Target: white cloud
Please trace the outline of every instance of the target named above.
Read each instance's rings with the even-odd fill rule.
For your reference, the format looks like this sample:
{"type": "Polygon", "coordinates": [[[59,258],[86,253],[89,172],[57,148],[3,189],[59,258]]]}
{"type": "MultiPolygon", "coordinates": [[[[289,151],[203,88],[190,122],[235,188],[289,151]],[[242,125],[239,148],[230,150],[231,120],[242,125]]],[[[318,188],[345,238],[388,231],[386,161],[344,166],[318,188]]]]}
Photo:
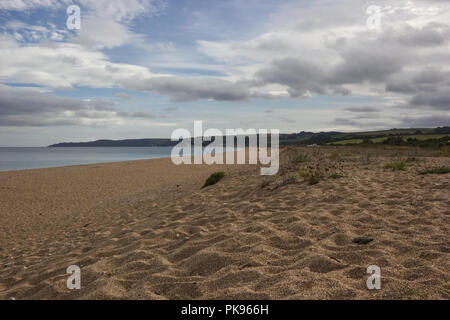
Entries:
{"type": "Polygon", "coordinates": [[[31,10],[41,8],[57,8],[61,6],[70,2],[72,2],[68,0],[2,0],[0,3],[0,9],[5,10],[31,10]]]}
{"type": "Polygon", "coordinates": [[[111,48],[118,47],[137,41],[141,36],[131,32],[127,26],[123,24],[110,19],[106,17],[90,16],[82,20],[83,24],[74,41],[86,47],[91,48],[96,50],[106,48],[111,48]]]}
{"type": "Polygon", "coordinates": [[[0,39],[0,73],[1,82],[24,83],[29,83],[56,88],[70,88],[76,85],[107,88],[115,86],[117,82],[131,77],[137,81],[150,78],[152,74],[147,68],[134,65],[109,62],[107,56],[100,52],[87,49],[77,44],[65,43],[51,43],[25,46],[15,43],[8,38],[0,39]]]}
{"type": "Polygon", "coordinates": [[[64,8],[71,4],[80,5],[91,13],[100,16],[112,18],[118,21],[123,20],[131,20],[140,15],[158,15],[166,6],[166,2],[163,0],[116,0],[112,1],[108,0],[78,0],[74,1],[70,0],[2,0],[0,3],[0,9],[5,10],[26,11],[38,9],[50,9],[54,10],[64,8]]]}
{"type": "Polygon", "coordinates": [[[44,40],[61,41],[67,38],[68,32],[64,29],[57,29],[55,25],[50,23],[46,25],[32,25],[16,20],[11,20],[6,23],[0,27],[6,34],[11,33],[15,40],[25,43],[32,42],[36,43],[44,40]]]}

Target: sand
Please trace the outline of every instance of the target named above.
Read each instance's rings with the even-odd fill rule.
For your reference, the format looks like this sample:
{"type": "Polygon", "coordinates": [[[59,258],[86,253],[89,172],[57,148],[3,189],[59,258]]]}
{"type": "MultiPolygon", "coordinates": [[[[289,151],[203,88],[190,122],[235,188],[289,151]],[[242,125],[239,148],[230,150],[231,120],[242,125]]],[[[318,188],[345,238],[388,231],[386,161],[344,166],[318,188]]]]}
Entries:
{"type": "Polygon", "coordinates": [[[450,200],[448,195],[450,175],[419,175],[418,171],[427,167],[450,165],[450,158],[438,156],[429,151],[403,149],[325,148],[291,148],[281,150],[282,168],[277,176],[261,177],[257,166],[217,165],[173,165],[169,159],[161,159],[7,172],[0,173],[0,299],[386,299],[450,299],[450,256],[450,200]],[[297,174],[299,165],[295,163],[296,156],[303,152],[310,154],[311,164],[324,162],[338,167],[343,177],[322,179],[312,186],[297,174]],[[66,268],[74,264],[81,268],[81,290],[68,290],[66,268]],[[381,268],[381,290],[368,290],[366,268],[374,264],[381,268]],[[401,156],[410,157],[405,171],[393,171],[383,168],[386,162],[401,156]],[[225,178],[213,186],[200,189],[208,175],[219,170],[225,171],[225,178]],[[365,245],[352,242],[357,236],[374,239],[365,245]]]}

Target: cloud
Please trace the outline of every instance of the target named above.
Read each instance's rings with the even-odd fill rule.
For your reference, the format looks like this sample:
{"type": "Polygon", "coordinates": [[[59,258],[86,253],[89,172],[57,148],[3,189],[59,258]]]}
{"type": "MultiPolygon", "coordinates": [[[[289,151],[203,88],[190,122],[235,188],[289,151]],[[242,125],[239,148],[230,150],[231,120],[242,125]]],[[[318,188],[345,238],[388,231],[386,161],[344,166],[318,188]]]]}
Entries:
{"type": "Polygon", "coordinates": [[[411,61],[410,54],[397,52],[400,51],[394,46],[390,48],[380,45],[377,38],[371,41],[351,41],[349,45],[344,45],[338,49],[340,57],[343,61],[333,66],[331,66],[327,81],[331,83],[342,84],[362,84],[365,82],[380,82],[384,81],[390,76],[401,71],[405,64],[411,61]]]}
{"type": "Polygon", "coordinates": [[[145,67],[127,64],[110,62],[107,56],[100,52],[87,49],[79,45],[71,43],[53,43],[23,46],[6,39],[0,39],[0,73],[0,80],[4,82],[17,83],[28,83],[55,88],[71,88],[76,85],[98,88],[107,88],[114,87],[120,79],[132,78],[137,81],[153,77],[152,73],[145,67]]]}
{"type": "Polygon", "coordinates": [[[382,37],[382,41],[393,43],[398,43],[410,47],[428,47],[441,46],[445,44],[449,41],[450,29],[448,25],[441,23],[431,22],[422,27],[414,27],[407,25],[400,29],[390,29],[389,32],[385,32],[382,37]]]}
{"type": "MultiPolygon", "coordinates": [[[[291,48],[284,53],[290,56],[272,61],[269,66],[259,67],[254,76],[263,83],[279,84],[285,86],[291,97],[305,96],[308,92],[321,95],[330,93],[347,95],[351,93],[350,85],[354,88],[365,90],[371,86],[378,91],[378,84],[385,84],[388,91],[399,90],[398,83],[389,81],[393,76],[400,75],[406,78],[410,73],[415,71],[405,70],[410,66],[419,66],[419,52],[409,50],[404,47],[411,45],[416,31],[420,34],[420,29],[408,28],[398,28],[395,37],[391,35],[392,29],[380,34],[368,34],[368,30],[363,30],[341,37],[329,37],[327,41],[317,44],[317,40],[311,42],[311,46],[317,46],[315,54],[311,54],[312,48],[306,45],[306,55],[302,47],[300,58],[291,48]],[[400,39],[406,40],[401,43],[400,39]]],[[[436,31],[443,28],[442,24],[428,24],[426,28],[429,33],[434,30],[445,39],[444,34],[447,38],[450,34],[436,31]]],[[[430,44],[419,41],[415,44],[421,48],[430,44]]],[[[434,44],[440,46],[444,45],[444,41],[434,44]]],[[[429,68],[429,62],[423,68],[429,68]]],[[[257,51],[254,56],[259,56],[257,51]]],[[[426,38],[426,32],[422,37],[426,38]]]]}
{"type": "MultiPolygon", "coordinates": [[[[79,0],[75,2],[68,0],[57,1],[51,0],[5,0],[0,3],[0,9],[6,10],[25,11],[29,11],[38,9],[57,10],[64,10],[70,5],[76,4],[80,6],[82,14],[81,25],[81,29],[76,32],[76,36],[74,42],[90,48],[98,49],[119,47],[129,43],[141,41],[142,35],[136,34],[129,30],[133,20],[141,16],[153,16],[158,15],[166,8],[166,1],[160,0],[79,0]]],[[[20,31],[15,33],[16,40],[36,41],[46,39],[61,41],[66,38],[68,34],[67,30],[53,30],[49,31],[46,26],[30,26],[18,21],[10,21],[3,29],[7,27],[20,31]]]]}
{"type": "Polygon", "coordinates": [[[106,17],[89,16],[83,20],[83,25],[74,41],[86,47],[93,49],[98,49],[119,47],[133,42],[138,40],[143,36],[131,32],[127,26],[123,24],[106,17]]]}
{"type": "Polygon", "coordinates": [[[418,117],[406,117],[402,119],[400,119],[401,127],[418,128],[432,127],[445,126],[449,126],[450,124],[450,115],[448,114],[441,114],[439,115],[428,116],[418,117]]]}
{"type": "Polygon", "coordinates": [[[168,112],[170,112],[180,110],[176,107],[165,107],[163,110],[163,111],[168,112]]]}
{"type": "Polygon", "coordinates": [[[287,117],[281,116],[283,117],[278,117],[279,120],[286,123],[295,123],[297,122],[293,119],[287,117]]]}
{"type": "Polygon", "coordinates": [[[149,112],[134,112],[136,113],[131,113],[130,116],[134,118],[140,118],[149,119],[156,118],[156,117],[153,113],[149,112]]]}
{"type": "Polygon", "coordinates": [[[212,99],[218,101],[236,101],[249,100],[251,96],[265,96],[260,94],[251,92],[246,84],[217,78],[171,77],[153,74],[145,67],[121,63],[110,62],[107,56],[98,51],[88,49],[78,44],[70,43],[59,43],[55,44],[22,46],[5,38],[0,48],[0,54],[3,58],[0,62],[0,80],[12,83],[29,83],[58,89],[63,88],[72,88],[76,86],[87,86],[97,88],[110,88],[117,87],[127,89],[155,92],[168,97],[177,102],[204,99],[212,99]]]}
{"type": "Polygon", "coordinates": [[[2,0],[0,3],[0,9],[5,10],[23,11],[24,10],[32,10],[40,8],[57,8],[70,2],[67,0],[2,0]]]}
{"type": "Polygon", "coordinates": [[[83,100],[57,96],[53,94],[42,93],[36,88],[25,88],[0,85],[0,126],[43,126],[66,125],[91,125],[113,119],[118,117],[113,103],[107,100],[99,99],[93,99],[83,100]]]}
{"type": "Polygon", "coordinates": [[[422,112],[412,112],[406,116],[399,116],[398,113],[391,112],[392,106],[383,110],[383,114],[371,113],[348,117],[337,117],[330,122],[330,124],[339,126],[340,130],[367,130],[393,128],[423,128],[427,127],[450,126],[450,114],[447,112],[437,111],[426,114],[422,112]]]}
{"type": "Polygon", "coordinates": [[[414,96],[411,101],[411,104],[415,106],[421,106],[430,107],[434,109],[439,110],[450,111],[450,91],[436,91],[438,92],[433,92],[421,93],[414,96]]]}
{"type": "Polygon", "coordinates": [[[307,61],[302,61],[301,59],[285,58],[286,59],[276,60],[270,66],[260,70],[255,74],[256,78],[264,83],[272,83],[281,84],[287,86],[289,94],[294,97],[304,96],[309,91],[315,93],[322,94],[326,93],[326,85],[320,81],[324,79],[324,72],[319,66],[307,61]]]}
{"type": "Polygon", "coordinates": [[[67,39],[68,34],[67,30],[63,29],[57,29],[55,25],[51,23],[48,23],[44,25],[31,25],[18,20],[11,20],[6,23],[0,26],[0,29],[7,33],[11,34],[14,39],[19,42],[24,43],[37,42],[45,40],[48,41],[61,41],[67,39]]]}
{"type": "Polygon", "coordinates": [[[383,88],[389,97],[390,93],[413,94],[432,87],[428,84],[409,83],[413,76],[422,73],[425,77],[428,70],[434,69],[441,70],[450,64],[450,58],[447,53],[449,49],[450,31],[448,20],[450,11],[440,8],[431,10],[430,4],[425,2],[406,6],[399,1],[389,2],[383,8],[390,4],[391,10],[385,10],[382,21],[382,29],[378,32],[370,31],[366,25],[366,6],[356,1],[349,1],[343,2],[333,2],[317,1],[314,5],[298,7],[288,4],[281,10],[271,15],[270,30],[248,40],[232,41],[198,41],[199,50],[215,61],[226,64],[230,73],[236,78],[247,76],[252,82],[255,90],[264,86],[273,86],[273,91],[285,90],[292,98],[307,97],[311,95],[338,94],[381,95],[383,88]]]}
{"type": "Polygon", "coordinates": [[[163,0],[116,0],[112,1],[108,0],[77,0],[81,5],[86,8],[96,16],[108,17],[118,21],[127,20],[131,20],[143,15],[151,16],[160,14],[167,6],[167,2],[163,0]]]}
{"type": "Polygon", "coordinates": [[[271,65],[256,72],[255,77],[257,80],[265,84],[278,84],[286,86],[288,92],[291,97],[306,97],[313,93],[321,95],[326,94],[334,94],[347,95],[351,93],[349,89],[342,86],[336,81],[331,81],[327,79],[326,70],[319,65],[313,62],[295,58],[286,58],[279,60],[275,60],[271,65]]]}
{"type": "Polygon", "coordinates": [[[386,91],[398,93],[409,94],[428,92],[434,92],[442,89],[446,87],[450,89],[450,72],[441,67],[433,66],[427,66],[419,70],[414,70],[399,75],[390,79],[386,86],[386,91]]]}
{"type": "Polygon", "coordinates": [[[202,99],[210,99],[218,101],[238,101],[249,100],[251,96],[249,89],[242,85],[225,80],[213,78],[200,78],[178,77],[156,77],[143,81],[136,81],[133,79],[129,79],[119,82],[124,87],[130,89],[156,92],[156,93],[170,97],[172,101],[181,102],[192,101],[202,99]]]}
{"type": "Polygon", "coordinates": [[[352,112],[361,113],[366,113],[379,112],[379,109],[374,107],[368,106],[364,107],[349,107],[344,109],[344,110],[352,112]]]}
{"type": "Polygon", "coordinates": [[[37,90],[29,88],[16,88],[3,85],[0,85],[0,114],[3,116],[30,114],[34,114],[43,112],[60,111],[66,110],[69,111],[79,110],[83,107],[82,102],[78,100],[60,97],[52,95],[42,94],[37,90]]]}
{"type": "Polygon", "coordinates": [[[353,129],[363,129],[368,130],[374,128],[380,127],[381,128],[385,128],[387,127],[389,122],[383,121],[361,121],[357,119],[353,118],[344,118],[338,117],[340,118],[336,118],[330,123],[337,125],[345,126],[346,127],[350,127],[353,129]]]}
{"type": "Polygon", "coordinates": [[[39,9],[45,9],[58,10],[62,8],[65,8],[69,5],[75,4],[79,5],[89,13],[93,13],[98,15],[107,16],[118,21],[123,20],[130,20],[142,15],[157,15],[167,6],[166,1],[160,0],[116,0],[112,1],[108,0],[77,0],[75,3],[71,0],[2,0],[0,3],[0,10],[25,11],[29,11],[39,9]]]}

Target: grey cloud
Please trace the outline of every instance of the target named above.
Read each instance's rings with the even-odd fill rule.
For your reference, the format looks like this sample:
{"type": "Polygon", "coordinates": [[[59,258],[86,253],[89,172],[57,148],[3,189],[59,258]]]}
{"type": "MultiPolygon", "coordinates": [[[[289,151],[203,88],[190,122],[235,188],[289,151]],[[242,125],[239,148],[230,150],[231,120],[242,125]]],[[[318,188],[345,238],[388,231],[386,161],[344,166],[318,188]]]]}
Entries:
{"type": "Polygon", "coordinates": [[[287,58],[273,61],[271,67],[259,71],[256,76],[266,82],[283,84],[293,88],[306,89],[316,92],[318,91],[323,92],[322,88],[318,85],[317,81],[323,78],[323,72],[320,67],[310,62],[292,58],[287,58]]]}
{"type": "Polygon", "coordinates": [[[407,26],[398,31],[390,29],[382,35],[381,41],[386,42],[390,42],[396,44],[401,44],[405,46],[424,47],[436,46],[440,46],[444,44],[448,41],[450,34],[450,28],[446,25],[439,23],[429,23],[421,28],[416,28],[409,26],[407,26]]]}
{"type": "Polygon", "coordinates": [[[262,83],[279,84],[287,86],[288,93],[293,97],[303,96],[308,92],[319,94],[335,94],[348,95],[352,92],[344,85],[353,84],[362,84],[366,82],[379,83],[385,81],[392,75],[401,71],[407,62],[405,55],[395,55],[390,51],[385,48],[379,48],[376,43],[370,43],[370,45],[363,43],[358,46],[340,48],[339,52],[342,58],[340,62],[333,65],[324,66],[320,66],[310,61],[298,58],[286,58],[273,61],[270,66],[263,68],[255,73],[255,78],[262,83]]]}
{"type": "Polygon", "coordinates": [[[416,128],[427,127],[450,126],[450,116],[448,115],[432,115],[434,116],[420,117],[416,118],[408,117],[401,119],[401,126],[404,127],[416,128]]]}
{"type": "Polygon", "coordinates": [[[420,73],[413,77],[413,83],[418,84],[432,84],[441,83],[445,81],[450,79],[450,73],[445,71],[443,73],[442,71],[435,68],[427,68],[423,70],[420,73]]]}
{"type": "Polygon", "coordinates": [[[255,75],[256,79],[262,83],[272,83],[284,85],[288,87],[288,93],[293,97],[299,97],[304,95],[308,92],[319,94],[327,94],[329,91],[346,95],[350,93],[348,89],[332,84],[326,82],[325,71],[319,66],[309,61],[293,58],[285,58],[273,61],[271,65],[260,70],[255,75]]]}
{"type": "Polygon", "coordinates": [[[176,111],[179,109],[175,107],[167,107],[163,109],[164,111],[169,112],[176,111]]]}
{"type": "MultiPolygon", "coordinates": [[[[249,80],[249,87],[258,87],[269,84],[276,84],[286,86],[290,97],[301,97],[310,93],[322,95],[327,94],[350,95],[351,91],[345,86],[355,85],[367,87],[371,85],[384,85],[386,91],[411,94],[423,91],[430,91],[436,88],[435,84],[450,78],[445,72],[437,72],[428,66],[438,65],[430,52],[420,49],[443,49],[450,38],[450,27],[441,23],[429,23],[421,28],[412,27],[407,24],[403,27],[386,29],[379,34],[362,31],[351,37],[340,37],[335,41],[326,44],[326,49],[334,50],[334,57],[328,61],[324,58],[320,61],[314,57],[308,58],[297,56],[292,51],[283,58],[273,60],[267,65],[255,72],[253,80],[249,80]]],[[[436,59],[443,59],[443,54],[437,52],[436,59]]],[[[276,43],[276,38],[269,38],[276,43]]],[[[318,21],[324,17],[320,16],[318,21]]]]}
{"type": "MultiPolygon", "coordinates": [[[[377,35],[362,32],[349,39],[341,37],[334,42],[328,44],[329,49],[334,50],[340,59],[328,64],[326,60],[322,65],[297,57],[289,57],[273,61],[269,66],[264,67],[255,73],[256,80],[264,84],[278,84],[287,86],[287,90],[292,97],[302,96],[309,92],[319,94],[338,94],[347,95],[351,93],[345,85],[357,85],[384,84],[386,91],[410,94],[416,94],[429,91],[438,91],[444,86],[450,86],[450,80],[449,72],[441,70],[437,63],[430,58],[425,61],[419,48],[427,48],[431,46],[443,48],[450,38],[450,26],[438,23],[430,23],[421,28],[415,28],[408,26],[397,29],[389,29],[377,35]],[[412,50],[411,46],[417,47],[412,50]]],[[[437,59],[443,58],[438,54],[437,59]]]]}
{"type": "Polygon", "coordinates": [[[356,121],[352,119],[344,118],[335,118],[331,123],[333,124],[349,126],[356,126],[360,125],[360,122],[356,121]]]}
{"type": "Polygon", "coordinates": [[[211,99],[219,101],[233,101],[248,100],[250,97],[250,92],[245,88],[229,81],[218,79],[190,79],[166,77],[167,78],[157,78],[149,81],[150,86],[158,93],[169,96],[172,100],[181,102],[184,101],[191,101],[201,99],[211,99]]]}
{"type": "Polygon", "coordinates": [[[433,108],[433,109],[450,111],[450,91],[440,91],[438,92],[433,92],[421,93],[416,95],[412,98],[411,103],[414,106],[425,106],[433,108]]]}
{"type": "Polygon", "coordinates": [[[386,87],[386,91],[411,94],[409,93],[431,92],[438,91],[442,87],[446,87],[450,86],[450,72],[438,70],[438,69],[434,67],[432,68],[428,67],[415,73],[407,73],[394,77],[387,82],[386,87]]]}
{"type": "Polygon", "coordinates": [[[351,94],[351,90],[347,89],[349,88],[341,87],[336,87],[338,88],[333,88],[332,91],[333,94],[337,94],[345,96],[347,96],[351,94]]]}
{"type": "Polygon", "coordinates": [[[402,82],[394,82],[392,83],[387,83],[385,89],[385,90],[389,92],[404,93],[413,93],[417,90],[415,86],[410,83],[402,82]]]}
{"type": "Polygon", "coordinates": [[[353,117],[353,119],[377,119],[381,118],[380,114],[376,113],[361,113],[356,116],[353,117]]]}
{"type": "Polygon", "coordinates": [[[378,112],[379,110],[380,109],[373,107],[367,106],[365,107],[349,107],[344,109],[344,110],[352,112],[364,113],[371,112],[378,112]]]}
{"type": "Polygon", "coordinates": [[[435,127],[442,126],[450,126],[450,116],[447,114],[436,114],[434,115],[419,117],[402,117],[404,118],[392,117],[386,118],[382,121],[360,120],[364,118],[354,117],[356,118],[347,118],[339,117],[334,119],[330,124],[337,125],[348,126],[362,129],[377,128],[389,128],[387,127],[408,128],[435,127]]]}
{"type": "Polygon", "coordinates": [[[35,127],[54,126],[77,125],[81,123],[76,119],[50,119],[40,118],[25,116],[9,116],[0,118],[0,126],[9,126],[22,127],[26,126],[35,127]]]}
{"type": "Polygon", "coordinates": [[[60,97],[53,94],[47,94],[39,92],[38,89],[30,88],[11,87],[0,84],[0,125],[5,126],[42,126],[82,124],[82,118],[95,119],[101,119],[108,118],[116,114],[112,102],[102,99],[95,99],[86,101],[72,98],[60,97]]]}
{"type": "Polygon", "coordinates": [[[192,101],[202,99],[212,99],[218,101],[238,101],[249,100],[252,96],[249,90],[245,85],[225,80],[212,78],[162,77],[158,77],[140,81],[126,80],[121,83],[124,87],[131,89],[138,90],[152,91],[162,95],[168,96],[172,101],[181,102],[192,101]]]}
{"type": "Polygon", "coordinates": [[[256,73],[256,77],[264,83],[275,83],[285,85],[288,87],[289,94],[293,97],[298,97],[303,95],[308,91],[320,94],[325,94],[325,89],[320,81],[323,77],[323,72],[320,67],[309,62],[298,59],[290,58],[286,58],[284,59],[276,60],[272,62],[271,66],[264,68],[256,73]]]}
{"type": "Polygon", "coordinates": [[[335,118],[331,123],[331,124],[336,125],[348,126],[360,128],[362,129],[367,128],[382,127],[386,127],[386,123],[385,121],[381,122],[373,121],[368,122],[366,121],[360,121],[360,119],[356,118],[335,118]]]}
{"type": "Polygon", "coordinates": [[[153,113],[149,112],[134,112],[136,113],[131,113],[130,116],[134,118],[154,118],[156,117],[153,113]]]}
{"type": "Polygon", "coordinates": [[[83,105],[94,109],[97,111],[115,111],[115,103],[109,100],[104,99],[100,98],[97,98],[86,101],[84,101],[83,105]]]}
{"type": "Polygon", "coordinates": [[[367,82],[381,82],[385,80],[391,75],[401,71],[403,67],[407,62],[405,55],[397,55],[392,51],[385,48],[381,48],[375,43],[368,44],[362,43],[357,47],[349,48],[344,50],[341,54],[343,61],[331,69],[328,79],[328,83],[343,84],[351,84],[367,82]]]}
{"type": "Polygon", "coordinates": [[[83,106],[82,102],[78,100],[40,93],[37,89],[25,88],[17,88],[0,85],[0,114],[2,117],[10,115],[27,114],[35,114],[45,112],[68,110],[74,111],[76,110],[80,110],[83,106]]]}
{"type": "Polygon", "coordinates": [[[282,117],[277,118],[283,122],[290,123],[296,123],[296,122],[295,120],[282,116],[284,117],[282,117]]]}

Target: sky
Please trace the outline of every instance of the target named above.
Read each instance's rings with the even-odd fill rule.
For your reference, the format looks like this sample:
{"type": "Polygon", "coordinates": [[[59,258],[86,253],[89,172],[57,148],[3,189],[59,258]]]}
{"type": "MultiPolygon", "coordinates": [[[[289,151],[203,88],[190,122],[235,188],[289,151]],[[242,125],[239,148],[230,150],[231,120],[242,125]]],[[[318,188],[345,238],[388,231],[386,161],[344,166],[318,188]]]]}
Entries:
{"type": "Polygon", "coordinates": [[[192,132],[194,120],[203,120],[203,128],[234,129],[278,129],[283,133],[306,131],[360,131],[412,127],[433,127],[450,125],[450,1],[444,0],[410,1],[313,0],[303,1],[244,0],[0,0],[0,146],[45,146],[57,142],[141,138],[169,138],[176,128],[186,128],[192,132]],[[67,22],[74,12],[66,10],[72,5],[80,7],[80,29],[72,29],[67,22]]]}

